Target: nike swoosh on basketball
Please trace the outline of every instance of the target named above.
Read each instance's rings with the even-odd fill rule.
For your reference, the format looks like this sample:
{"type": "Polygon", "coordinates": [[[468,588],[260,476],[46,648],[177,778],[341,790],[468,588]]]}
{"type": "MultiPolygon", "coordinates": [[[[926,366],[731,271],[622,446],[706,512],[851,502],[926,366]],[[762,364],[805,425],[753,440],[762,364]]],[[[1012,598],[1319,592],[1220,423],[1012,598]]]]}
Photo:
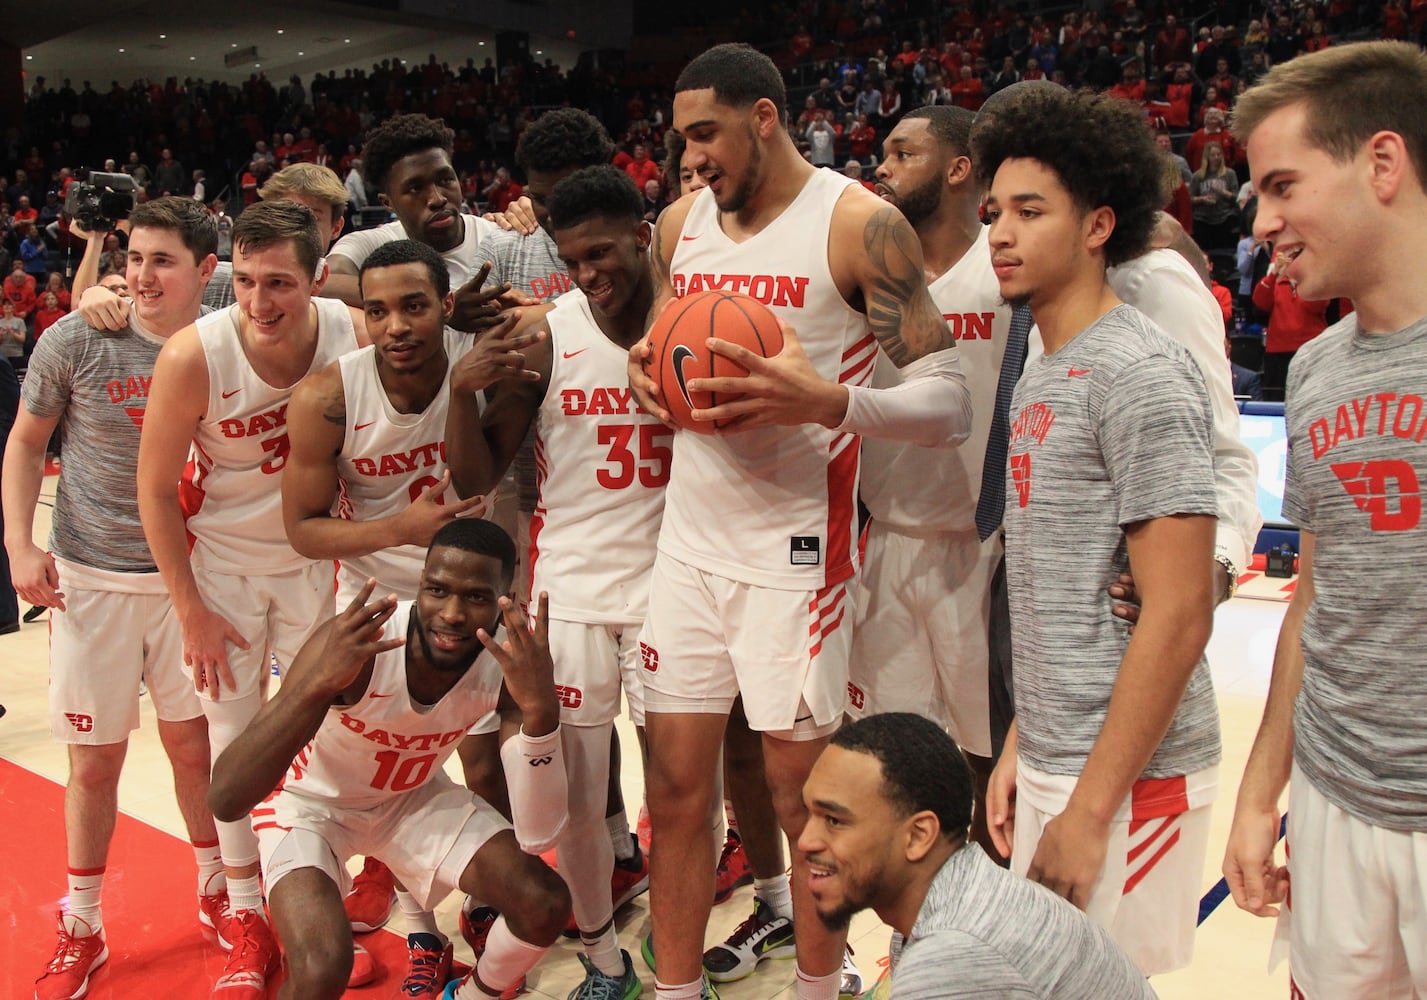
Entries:
{"type": "Polygon", "coordinates": [[[241,386],[240,388],[223,392],[221,394],[221,398],[225,400],[242,391],[241,386]]]}
{"type": "Polygon", "coordinates": [[[567,360],[575,357],[585,352],[588,348],[584,349],[581,349],[574,352],[562,352],[562,358],[567,360]]]}
{"type": "Polygon", "coordinates": [[[368,421],[370,422],[361,423],[354,425],[354,431],[360,431],[364,429],[373,425],[377,421],[368,421]]]}
{"type": "Polygon", "coordinates": [[[1068,369],[1068,377],[1076,377],[1085,375],[1090,373],[1093,369],[1086,368],[1082,369],[1072,367],[1068,369]]]}
{"type": "Polygon", "coordinates": [[[686,382],[686,376],[684,372],[684,366],[687,361],[697,360],[696,356],[690,348],[682,344],[674,347],[672,352],[671,359],[676,379],[683,397],[687,405],[692,409],[694,405],[690,397],[686,382]]]}

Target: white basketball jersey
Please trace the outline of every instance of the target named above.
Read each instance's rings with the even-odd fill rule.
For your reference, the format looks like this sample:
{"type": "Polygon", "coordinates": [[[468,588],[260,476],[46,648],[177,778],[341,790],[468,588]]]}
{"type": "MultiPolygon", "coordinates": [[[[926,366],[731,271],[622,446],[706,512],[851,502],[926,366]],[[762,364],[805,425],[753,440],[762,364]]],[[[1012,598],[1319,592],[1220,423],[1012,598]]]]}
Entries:
{"type": "MultiPolygon", "coordinates": [[[[180,486],[180,496],[193,551],[202,553],[206,566],[219,572],[243,575],[286,572],[312,562],[291,549],[284,527],[279,477],[287,457],[286,411],[293,387],[275,388],[259,378],[244,353],[238,326],[238,305],[200,318],[195,325],[208,363],[209,395],[205,416],[200,422],[180,486]]],[[[313,298],[318,318],[317,345],[309,373],[320,369],[358,346],[348,306],[336,299],[313,298]]]]}
{"type": "Polygon", "coordinates": [[[611,342],[598,326],[583,293],[574,288],[560,297],[559,307],[546,316],[551,333],[551,376],[537,419],[536,455],[538,500],[531,522],[532,599],[543,590],[550,594],[550,616],[565,621],[607,624],[641,624],[646,614],[649,584],[673,454],[673,432],[637,406],[627,382],[627,351],[611,342]]]}
{"type": "MultiPolygon", "coordinates": [[[[958,447],[930,448],[870,438],[863,439],[861,496],[873,517],[899,533],[918,536],[973,529],[991,419],[1012,309],[1002,302],[991,262],[988,229],[983,226],[977,239],[959,261],[929,285],[929,292],[957,341],[957,352],[971,397],[973,421],[969,437],[958,447]]],[[[872,384],[879,389],[902,384],[901,372],[880,349],[872,384]]]]}
{"type": "MultiPolygon", "coordinates": [[[[856,497],[859,453],[857,436],[806,423],[796,427],[771,427],[719,436],[682,431],[675,435],[675,455],[659,549],[684,563],[743,583],[788,590],[817,590],[850,577],[856,565],[856,497]]],[[[671,283],[678,297],[718,287],[758,298],[791,325],[818,374],[828,380],[865,386],[870,381],[877,344],[864,315],[849,307],[836,286],[828,266],[829,231],[835,205],[854,180],[829,170],[817,170],[783,213],[755,235],[736,244],[723,232],[712,191],[701,192],[691,207],[672,258],[671,283]]]]}
{"type": "MultiPolygon", "coordinates": [[[[446,327],[444,344],[448,361],[447,370],[437,394],[422,413],[399,413],[393,406],[378,376],[374,345],[344,355],[339,361],[346,408],[346,432],[337,462],[340,486],[338,513],[353,520],[366,521],[399,514],[427,489],[437,484],[447,468],[445,438],[449,396],[450,366],[470,349],[475,338],[446,327]]],[[[402,600],[416,597],[427,548],[416,545],[400,545],[340,561],[339,574],[353,581],[378,580],[378,593],[395,592],[402,600]]],[[[441,496],[441,503],[455,503],[459,497],[450,485],[441,496]]]]}
{"type": "MultiPolygon", "coordinates": [[[[295,757],[279,790],[332,803],[333,808],[364,809],[388,800],[391,796],[424,785],[443,765],[472,726],[496,708],[503,680],[499,664],[483,650],[452,689],[432,707],[412,702],[406,680],[406,646],[377,655],[367,689],[356,705],[331,707],[314,737],[295,757]]],[[[409,638],[408,628],[415,602],[401,602],[383,629],[383,638],[409,638]]]]}

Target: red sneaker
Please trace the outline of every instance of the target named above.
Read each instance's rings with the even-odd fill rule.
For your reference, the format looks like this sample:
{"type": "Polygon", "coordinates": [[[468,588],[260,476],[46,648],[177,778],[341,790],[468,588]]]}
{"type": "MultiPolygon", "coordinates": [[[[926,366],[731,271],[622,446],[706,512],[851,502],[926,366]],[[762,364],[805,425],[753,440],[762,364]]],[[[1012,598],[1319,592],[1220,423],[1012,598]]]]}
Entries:
{"type": "Polygon", "coordinates": [[[354,878],[352,888],[343,901],[353,932],[362,933],[374,931],[383,926],[389,919],[396,903],[394,877],[389,868],[376,858],[366,857],[362,871],[354,878]]]}
{"type": "Polygon", "coordinates": [[[255,910],[243,910],[232,914],[228,924],[228,935],[231,946],[223,972],[214,986],[209,1000],[262,1000],[266,997],[267,981],[280,967],[280,952],[270,927],[255,910]]]}
{"type": "MultiPolygon", "coordinates": [[[[73,934],[67,929],[64,914],[58,915],[58,941],[55,953],[36,982],[34,995],[37,1000],[75,1000],[86,995],[91,975],[108,960],[109,953],[103,932],[80,935],[73,934]]],[[[90,930],[88,925],[82,920],[72,917],[78,929],[90,930]]]]}
{"type": "Polygon", "coordinates": [[[637,822],[635,833],[642,851],[646,854],[650,852],[652,841],[652,827],[647,805],[641,807],[637,822]]]}
{"type": "Polygon", "coordinates": [[[755,879],[739,834],[729,829],[716,872],[716,881],[714,903],[719,904],[729,899],[737,888],[751,884],[755,879]]]}
{"type": "MultiPolygon", "coordinates": [[[[483,954],[489,934],[499,914],[494,908],[482,906],[469,910],[463,905],[459,918],[459,927],[461,935],[473,952],[477,962],[483,954]]],[[[470,897],[466,898],[467,905],[470,901],[470,897]]]]}
{"type": "Polygon", "coordinates": [[[451,974],[453,951],[452,945],[436,935],[418,932],[407,935],[409,963],[407,975],[396,995],[402,998],[439,998],[445,985],[451,974]]]}
{"type": "Polygon", "coordinates": [[[353,943],[353,964],[347,984],[348,988],[355,988],[367,985],[376,979],[380,971],[379,964],[374,956],[359,944],[353,943]]]}
{"type": "Polygon", "coordinates": [[[217,936],[219,944],[226,950],[230,947],[224,933],[231,916],[229,898],[226,888],[215,893],[198,896],[199,911],[198,918],[201,925],[214,931],[217,936]]]}

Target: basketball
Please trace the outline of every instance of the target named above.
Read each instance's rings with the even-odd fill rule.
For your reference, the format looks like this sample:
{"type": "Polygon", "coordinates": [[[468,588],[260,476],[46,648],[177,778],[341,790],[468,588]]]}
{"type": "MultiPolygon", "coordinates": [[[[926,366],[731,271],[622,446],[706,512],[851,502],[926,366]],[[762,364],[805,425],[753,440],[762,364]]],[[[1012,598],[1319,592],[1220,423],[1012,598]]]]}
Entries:
{"type": "Polygon", "coordinates": [[[659,386],[660,401],[677,427],[710,435],[723,426],[720,421],[693,420],[692,409],[706,409],[738,397],[725,394],[688,391],[687,380],[706,377],[746,377],[746,368],[709,350],[705,343],[712,336],[742,346],[761,357],[774,357],[782,351],[783,337],[777,318],[765,305],[750,297],[721,289],[695,293],[673,302],[657,318],[649,332],[650,355],[644,363],[645,371],[659,386]]]}

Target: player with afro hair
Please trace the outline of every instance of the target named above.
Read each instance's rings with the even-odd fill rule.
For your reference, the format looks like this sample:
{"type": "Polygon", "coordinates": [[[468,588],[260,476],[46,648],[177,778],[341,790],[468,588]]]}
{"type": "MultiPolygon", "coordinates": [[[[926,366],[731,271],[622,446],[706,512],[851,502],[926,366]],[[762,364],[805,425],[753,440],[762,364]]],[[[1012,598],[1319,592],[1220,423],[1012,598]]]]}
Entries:
{"type": "Polygon", "coordinates": [[[401,159],[411,154],[431,149],[440,149],[450,156],[453,150],[454,132],[440,120],[421,114],[402,114],[391,118],[372,129],[367,135],[363,148],[363,173],[368,184],[377,191],[384,191],[392,167],[401,159]]]}

